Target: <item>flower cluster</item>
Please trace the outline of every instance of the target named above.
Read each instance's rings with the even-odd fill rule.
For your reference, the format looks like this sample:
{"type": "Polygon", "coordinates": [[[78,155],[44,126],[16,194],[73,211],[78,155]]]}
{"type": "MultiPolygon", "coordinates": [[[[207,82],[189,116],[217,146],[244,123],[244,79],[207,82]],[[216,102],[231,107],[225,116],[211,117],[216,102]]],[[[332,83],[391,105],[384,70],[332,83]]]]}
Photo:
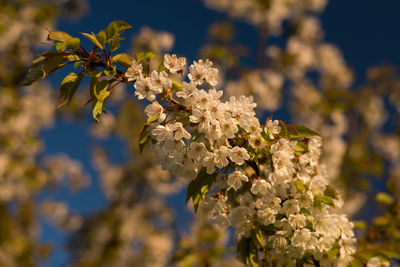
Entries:
{"type": "Polygon", "coordinates": [[[350,261],[355,250],[355,241],[352,224],[345,215],[336,214],[334,210],[339,198],[333,188],[327,185],[324,169],[319,164],[322,142],[319,136],[302,136],[290,137],[286,125],[276,120],[268,120],[263,127],[256,117],[254,109],[256,105],[251,97],[232,97],[226,102],[221,101],[222,91],[211,89],[207,91],[198,87],[203,85],[216,86],[218,72],[208,60],[195,62],[189,67],[188,82],[175,80],[177,71],[176,66],[182,71],[187,60],[166,54],[164,58],[165,71],[154,71],[148,75],[142,72],[142,65],[134,60],[125,75],[129,81],[135,79],[135,93],[140,100],[145,98],[152,102],[144,109],[149,118],[145,130],[153,143],[157,160],[162,167],[176,175],[185,177],[201,183],[203,177],[210,177],[219,187],[215,195],[207,195],[202,206],[210,211],[210,220],[223,227],[235,226],[237,238],[243,240],[250,237],[255,230],[260,231],[264,241],[257,245],[265,249],[265,254],[256,256],[273,258],[279,266],[290,265],[307,257],[320,262],[324,266],[344,266],[350,261]],[[327,254],[335,247],[337,252],[327,254]]]}
{"type": "Polygon", "coordinates": [[[268,29],[273,33],[278,34],[281,30],[281,25],[283,21],[296,16],[303,11],[304,12],[318,12],[324,9],[325,5],[327,4],[327,0],[271,0],[267,1],[253,0],[204,0],[206,5],[211,8],[226,12],[233,17],[245,19],[247,21],[252,24],[263,26],[268,29]]]}

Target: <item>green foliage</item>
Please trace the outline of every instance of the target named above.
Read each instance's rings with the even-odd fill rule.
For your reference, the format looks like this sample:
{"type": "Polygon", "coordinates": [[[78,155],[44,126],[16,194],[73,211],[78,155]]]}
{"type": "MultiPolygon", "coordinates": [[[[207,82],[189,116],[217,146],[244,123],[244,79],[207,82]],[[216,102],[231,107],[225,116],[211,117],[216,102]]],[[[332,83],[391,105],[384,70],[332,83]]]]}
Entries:
{"type": "Polygon", "coordinates": [[[376,195],[376,201],[378,201],[378,202],[383,204],[390,205],[394,203],[394,200],[392,196],[384,192],[381,192],[376,195]]]}
{"type": "Polygon", "coordinates": [[[320,208],[322,208],[322,204],[328,205],[332,207],[335,207],[333,199],[330,197],[325,195],[319,196],[321,195],[315,195],[314,198],[314,206],[320,208]]]}
{"type": "MultiPolygon", "coordinates": [[[[82,67],[84,70],[79,74],[71,73],[65,77],[61,85],[60,92],[60,102],[58,107],[62,107],[71,101],[84,75],[92,78],[90,85],[91,100],[93,103],[93,117],[98,124],[100,115],[105,111],[104,105],[111,92],[108,89],[113,81],[123,81],[123,78],[116,76],[121,73],[113,64],[113,61],[124,67],[128,68],[133,60],[128,54],[122,53],[111,58],[111,52],[115,51],[119,46],[120,36],[125,30],[132,27],[124,21],[113,21],[103,30],[96,34],[81,33],[96,45],[89,54],[83,49],[79,49],[81,45],[79,38],[75,38],[68,34],[62,31],[49,31],[48,40],[52,41],[56,41],[56,51],[48,51],[40,54],[40,57],[33,62],[31,67],[23,82],[24,85],[29,85],[37,80],[45,77],[49,74],[64,66],[68,63],[74,63],[74,68],[82,67]],[[100,77],[105,74],[113,79],[110,80],[101,80],[100,77]],[[103,54],[95,52],[99,48],[105,52],[103,54]],[[109,52],[107,52],[106,43],[109,43],[109,52]],[[104,71],[98,70],[99,67],[104,68],[104,71]]],[[[149,52],[143,54],[144,58],[153,58],[155,55],[149,52]]]]}
{"type": "Polygon", "coordinates": [[[164,62],[163,60],[162,60],[159,65],[157,69],[158,72],[162,72],[163,71],[168,72],[169,70],[165,67],[164,62]]]}
{"type": "Polygon", "coordinates": [[[93,103],[93,112],[92,110],[93,117],[96,121],[97,123],[99,122],[99,118],[101,114],[105,109],[104,108],[105,101],[108,97],[110,95],[110,91],[108,91],[108,90],[110,83],[108,80],[99,80],[98,78],[94,77],[93,77],[90,84],[90,89],[91,99],[93,103]]]}
{"type": "Polygon", "coordinates": [[[148,131],[147,130],[147,125],[145,125],[139,136],[139,151],[141,154],[144,148],[151,140],[151,138],[148,131]]]}
{"type": "Polygon", "coordinates": [[[254,226],[251,232],[251,238],[253,243],[257,245],[257,247],[263,248],[263,249],[265,248],[264,243],[264,239],[263,234],[261,229],[254,226]]]}
{"type": "Polygon", "coordinates": [[[332,186],[328,185],[327,184],[324,192],[324,195],[334,199],[338,200],[338,195],[336,191],[332,186]]]}
{"type": "Polygon", "coordinates": [[[80,33],[86,37],[95,44],[98,48],[103,49],[105,49],[104,46],[105,43],[100,41],[102,41],[102,39],[100,40],[98,40],[96,35],[94,33],[90,34],[86,33],[80,33]]]}
{"type": "Polygon", "coordinates": [[[60,64],[64,61],[65,57],[64,55],[53,54],[51,57],[40,57],[34,61],[25,78],[23,82],[23,85],[27,86],[40,79],[44,78],[49,74],[55,71],[60,67],[63,66],[60,64]]]}
{"type": "Polygon", "coordinates": [[[252,266],[256,267],[259,266],[258,250],[257,245],[255,245],[259,242],[256,240],[254,241],[258,242],[256,244],[253,240],[253,237],[248,238],[244,237],[237,244],[237,254],[240,255],[241,260],[247,265],[245,266],[252,266]]]}
{"type": "Polygon", "coordinates": [[[119,37],[126,29],[133,28],[129,24],[123,21],[119,20],[118,20],[110,23],[105,30],[106,42],[110,41],[117,36],[119,37]]]}
{"type": "Polygon", "coordinates": [[[63,43],[71,39],[73,39],[73,37],[67,33],[62,31],[56,30],[52,31],[49,31],[48,38],[48,40],[54,41],[63,42],[63,43]]]}
{"type": "Polygon", "coordinates": [[[143,61],[148,61],[152,59],[156,56],[153,52],[141,52],[134,55],[137,57],[137,60],[139,63],[143,61]]]}
{"type": "Polygon", "coordinates": [[[48,38],[48,40],[57,42],[56,47],[57,51],[61,51],[78,49],[80,46],[80,40],[79,38],[75,38],[70,35],[69,34],[62,31],[54,30],[56,31],[49,31],[48,38]]]}
{"type": "Polygon", "coordinates": [[[115,55],[112,59],[113,61],[124,67],[129,68],[133,60],[133,58],[129,55],[125,53],[115,55]]]}
{"type": "Polygon", "coordinates": [[[69,73],[63,80],[61,84],[59,102],[58,109],[66,104],[69,104],[73,97],[83,77],[82,72],[81,74],[73,73],[69,73]]]}
{"type": "Polygon", "coordinates": [[[190,198],[192,198],[195,211],[196,213],[201,203],[204,199],[209,190],[215,181],[216,175],[216,173],[212,174],[207,174],[206,170],[204,167],[198,174],[196,178],[189,183],[187,190],[186,199],[186,204],[190,198]]]}
{"type": "Polygon", "coordinates": [[[290,139],[299,138],[305,138],[309,137],[318,136],[318,133],[315,132],[303,126],[299,125],[287,125],[287,129],[288,133],[290,139]]]}
{"type": "Polygon", "coordinates": [[[237,249],[237,254],[240,255],[241,259],[246,265],[247,266],[249,266],[250,250],[251,238],[242,238],[237,244],[236,251],[237,249]]]}
{"type": "Polygon", "coordinates": [[[296,186],[297,190],[302,191],[306,190],[306,188],[300,180],[296,180],[296,186]]]}

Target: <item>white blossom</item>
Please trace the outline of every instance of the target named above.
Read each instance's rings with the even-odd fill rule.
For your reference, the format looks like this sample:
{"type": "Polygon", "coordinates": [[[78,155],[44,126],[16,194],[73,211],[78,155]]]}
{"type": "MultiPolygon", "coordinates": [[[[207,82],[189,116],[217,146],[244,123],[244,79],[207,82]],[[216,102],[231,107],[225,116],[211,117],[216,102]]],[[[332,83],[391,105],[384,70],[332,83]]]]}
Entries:
{"type": "Polygon", "coordinates": [[[236,190],[240,189],[241,185],[242,187],[242,182],[248,182],[248,177],[241,172],[239,171],[234,171],[234,172],[228,175],[228,179],[227,183],[228,185],[236,190]]]}

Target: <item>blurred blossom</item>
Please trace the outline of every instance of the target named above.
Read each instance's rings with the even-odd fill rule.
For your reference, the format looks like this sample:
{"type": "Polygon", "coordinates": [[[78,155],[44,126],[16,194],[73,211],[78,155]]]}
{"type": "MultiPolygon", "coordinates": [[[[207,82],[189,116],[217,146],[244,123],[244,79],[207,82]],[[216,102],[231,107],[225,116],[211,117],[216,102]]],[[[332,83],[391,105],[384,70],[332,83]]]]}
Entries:
{"type": "Polygon", "coordinates": [[[292,0],[204,0],[206,6],[217,10],[227,12],[231,17],[243,19],[252,24],[266,28],[273,34],[279,34],[282,28],[282,24],[285,20],[289,20],[304,12],[319,12],[323,10],[328,0],[302,0],[298,1],[292,0]]]}
{"type": "Polygon", "coordinates": [[[41,202],[40,207],[42,214],[48,218],[55,224],[62,229],[65,229],[69,231],[75,230],[82,225],[82,220],[79,216],[70,214],[67,205],[63,202],[50,201],[46,201],[42,203],[41,202]]]}
{"type": "Polygon", "coordinates": [[[175,41],[175,37],[170,33],[163,31],[155,31],[148,27],[144,26],[139,31],[138,35],[134,36],[132,43],[132,46],[135,51],[149,51],[153,52],[157,54],[171,50],[173,46],[175,41]]]}
{"type": "Polygon", "coordinates": [[[239,97],[241,95],[247,95],[245,96],[253,95],[259,107],[266,110],[273,111],[277,110],[281,105],[281,92],[283,85],[284,81],[282,75],[276,72],[271,71],[267,70],[256,70],[243,75],[239,81],[235,82],[229,81],[226,86],[227,95],[239,97]]]}

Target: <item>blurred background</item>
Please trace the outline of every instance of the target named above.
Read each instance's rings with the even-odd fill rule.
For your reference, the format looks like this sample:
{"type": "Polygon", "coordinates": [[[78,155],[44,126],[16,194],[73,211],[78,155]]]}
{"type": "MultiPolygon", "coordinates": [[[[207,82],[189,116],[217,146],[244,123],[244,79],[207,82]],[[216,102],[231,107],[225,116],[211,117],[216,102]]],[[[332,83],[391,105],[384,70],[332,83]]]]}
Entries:
{"type": "Polygon", "coordinates": [[[91,44],[81,36],[81,32],[98,32],[114,20],[124,20],[133,26],[124,35],[120,50],[132,55],[140,51],[152,51],[160,57],[165,51],[187,57],[190,62],[199,58],[210,58],[221,71],[219,87],[228,95],[253,95],[258,104],[257,113],[262,120],[269,116],[291,123],[303,124],[320,133],[324,139],[323,162],[331,182],[337,186],[345,200],[343,210],[355,220],[360,244],[367,243],[395,251],[400,251],[399,209],[400,183],[400,142],[398,113],[400,109],[400,80],[395,66],[400,64],[398,27],[400,3],[396,1],[332,1],[318,0],[286,1],[281,5],[272,0],[233,1],[227,0],[148,1],[0,0],[0,266],[229,266],[240,265],[234,258],[234,248],[230,248],[231,234],[208,224],[205,214],[201,211],[193,221],[193,209],[185,204],[185,181],[166,172],[156,165],[149,149],[140,155],[138,149],[138,137],[144,122],[142,107],[133,97],[134,87],[116,87],[98,127],[92,118],[90,107],[84,104],[89,100],[89,91],[82,86],[68,107],[56,109],[60,83],[66,74],[62,71],[26,88],[20,84],[36,54],[50,47],[46,43],[47,29],[59,29],[81,39],[85,47],[91,44]]]}

